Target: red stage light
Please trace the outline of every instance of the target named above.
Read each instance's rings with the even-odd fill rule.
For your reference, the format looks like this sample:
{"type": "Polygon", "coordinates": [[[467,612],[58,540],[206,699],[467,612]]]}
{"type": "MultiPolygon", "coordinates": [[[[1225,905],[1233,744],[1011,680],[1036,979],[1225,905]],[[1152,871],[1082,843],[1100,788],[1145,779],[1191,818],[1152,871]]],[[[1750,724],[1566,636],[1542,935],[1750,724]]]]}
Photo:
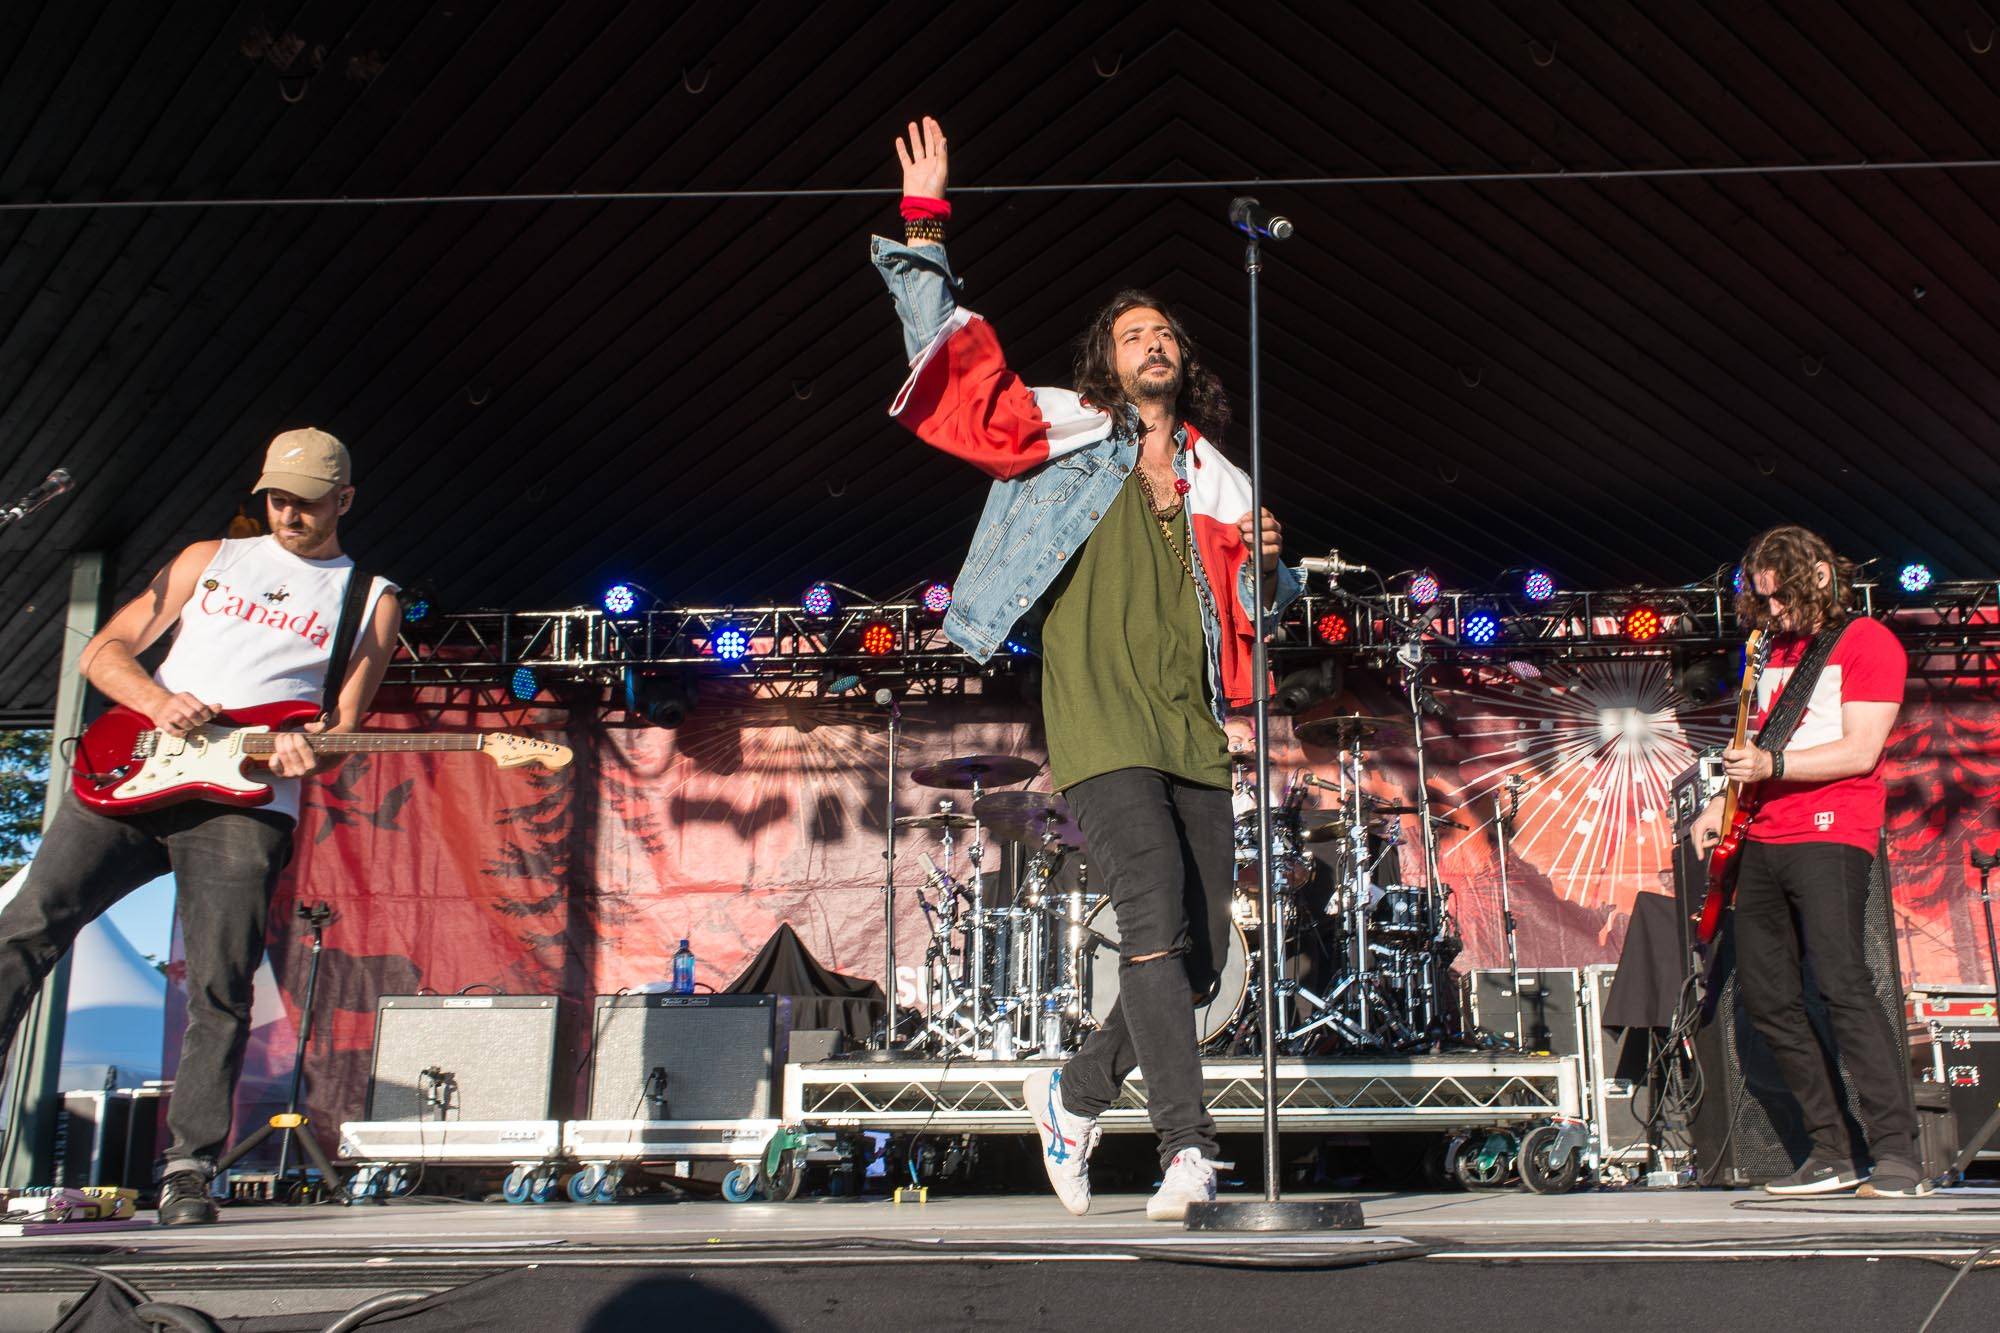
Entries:
{"type": "Polygon", "coordinates": [[[1658,637],[1664,628],[1663,619],[1656,609],[1642,604],[1631,608],[1624,617],[1623,626],[1626,636],[1636,642],[1648,642],[1658,637]]]}
{"type": "Polygon", "coordinates": [[[870,655],[886,655],[894,651],[897,645],[897,634],[892,625],[884,621],[876,621],[868,624],[863,630],[860,642],[861,651],[870,655]]]}
{"type": "Polygon", "coordinates": [[[1328,644],[1344,644],[1351,637],[1352,629],[1349,621],[1338,612],[1328,612],[1319,617],[1316,623],[1316,630],[1321,642],[1328,644]]]}

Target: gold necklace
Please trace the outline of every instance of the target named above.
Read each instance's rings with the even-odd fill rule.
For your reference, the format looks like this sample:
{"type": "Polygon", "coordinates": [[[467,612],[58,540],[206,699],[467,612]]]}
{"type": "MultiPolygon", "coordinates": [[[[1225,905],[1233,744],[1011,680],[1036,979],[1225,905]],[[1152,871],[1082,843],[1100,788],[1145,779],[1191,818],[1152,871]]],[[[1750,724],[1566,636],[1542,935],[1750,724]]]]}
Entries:
{"type": "MultiPolygon", "coordinates": [[[[1134,469],[1147,504],[1169,550],[1173,553],[1190,580],[1199,601],[1208,613],[1220,617],[1213,607],[1208,591],[1193,570],[1189,558],[1175,542],[1172,532],[1172,518],[1160,515],[1152,487],[1143,469],[1135,463],[1134,469]]],[[[1190,524],[1189,543],[1191,548],[1192,536],[1190,524]]],[[[1176,510],[1185,507],[1177,504],[1176,510]]]]}

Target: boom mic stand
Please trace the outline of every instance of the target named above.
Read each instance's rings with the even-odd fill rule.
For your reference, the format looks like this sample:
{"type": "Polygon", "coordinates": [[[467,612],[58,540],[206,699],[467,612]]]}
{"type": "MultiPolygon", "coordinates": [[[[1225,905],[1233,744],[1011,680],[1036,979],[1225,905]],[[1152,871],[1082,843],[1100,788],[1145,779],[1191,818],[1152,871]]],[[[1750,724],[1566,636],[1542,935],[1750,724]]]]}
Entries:
{"type": "Polygon", "coordinates": [[[1362,1207],[1351,1200],[1285,1203],[1280,1201],[1280,1142],[1277,1111],[1276,1064],[1279,1033],[1276,949],[1278,945],[1277,915],[1273,896],[1269,748],[1270,698],[1266,606],[1261,565],[1264,532],[1262,479],[1259,278],[1262,268],[1261,237],[1283,240],[1293,233],[1293,224],[1264,210],[1254,198],[1232,200],[1229,222],[1247,237],[1244,264],[1248,285],[1250,410],[1249,414],[1252,541],[1248,557],[1255,602],[1253,664],[1257,791],[1258,891],[1260,914],[1259,994],[1261,1015],[1264,1199],[1199,1202],[1189,1206],[1185,1223],[1189,1230],[1248,1231],[1293,1231],[1360,1228],[1363,1224],[1362,1207]]]}
{"type": "Polygon", "coordinates": [[[272,1116],[249,1137],[231,1148],[216,1164],[217,1176],[263,1143],[274,1131],[282,1135],[274,1183],[274,1196],[302,1197],[307,1185],[302,1166],[296,1189],[288,1189],[286,1181],[290,1143],[295,1129],[302,1152],[336,1196],[345,1198],[345,1185],[310,1130],[307,1117],[297,1110],[302,1091],[304,1061],[312,1030],[324,931],[334,915],[330,906],[323,901],[297,905],[296,914],[312,932],[309,966],[300,1016],[298,1038],[286,1111],[272,1116]]]}
{"type": "Polygon", "coordinates": [[[1502,923],[1516,1013],[1516,1045],[1524,1052],[1528,1050],[1516,939],[1516,922],[1511,906],[1507,863],[1510,831],[1518,814],[1519,793],[1523,780],[1517,775],[1511,775],[1504,780],[1509,793],[1505,812],[1500,809],[1499,797],[1495,798],[1496,832],[1498,840],[1502,923]]]}

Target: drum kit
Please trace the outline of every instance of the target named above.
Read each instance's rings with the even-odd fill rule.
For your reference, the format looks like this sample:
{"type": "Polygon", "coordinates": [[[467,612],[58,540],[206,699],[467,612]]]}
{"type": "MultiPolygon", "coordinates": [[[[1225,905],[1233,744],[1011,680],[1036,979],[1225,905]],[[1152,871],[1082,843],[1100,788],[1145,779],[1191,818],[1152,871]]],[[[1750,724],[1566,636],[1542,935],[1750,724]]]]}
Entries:
{"type": "MultiPolygon", "coordinates": [[[[1091,884],[1088,843],[1060,793],[1000,789],[1035,777],[1038,765],[1010,755],[968,755],[917,768],[910,780],[941,793],[930,812],[897,818],[897,829],[931,840],[921,854],[927,876],[916,894],[928,927],[920,1027],[904,1050],[949,1059],[1059,1058],[1073,1051],[1108,1014],[1117,997],[1119,934],[1109,897],[1091,884]],[[990,840],[1016,849],[1006,876],[986,873],[990,840]]],[[[1434,866],[1434,829],[1451,824],[1420,807],[1384,802],[1367,789],[1372,738],[1412,730],[1407,720],[1349,714],[1300,723],[1298,737],[1339,754],[1332,781],[1304,768],[1291,778],[1270,811],[1281,1052],[1296,1055],[1413,1049],[1449,1036],[1449,968],[1460,947],[1446,889],[1431,872],[1403,883],[1403,816],[1426,817],[1424,866],[1434,866]]],[[[1251,766],[1242,763],[1233,785],[1237,879],[1216,991],[1197,1012],[1198,1039],[1210,1051],[1241,1055],[1258,1050],[1258,793],[1251,766]]]]}

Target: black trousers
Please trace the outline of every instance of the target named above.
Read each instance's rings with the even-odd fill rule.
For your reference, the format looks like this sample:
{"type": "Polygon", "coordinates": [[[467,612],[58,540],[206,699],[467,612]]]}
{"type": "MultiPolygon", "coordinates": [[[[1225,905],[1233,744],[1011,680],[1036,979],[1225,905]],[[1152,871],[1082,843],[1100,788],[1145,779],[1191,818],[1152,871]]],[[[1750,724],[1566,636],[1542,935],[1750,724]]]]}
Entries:
{"type": "Polygon", "coordinates": [[[1835,1039],[1851,1075],[1871,1156],[1913,1159],[1916,1124],[1908,1074],[1863,952],[1864,910],[1874,854],[1856,846],[1827,842],[1778,844],[1751,841],[1744,847],[1733,904],[1739,992],[1752,1023],[1769,1044],[1787,1086],[1799,1102],[1815,1156],[1841,1163],[1853,1156],[1833,1074],[1806,1012],[1801,957],[1809,957],[1835,1039]]]}
{"type": "Polygon", "coordinates": [[[1096,1117],[1108,1108],[1135,1067],[1143,1071],[1149,1118],[1159,1137],[1163,1167],[1181,1150],[1192,1146],[1212,1160],[1218,1153],[1215,1128],[1204,1102],[1195,1023],[1195,999],[1212,993],[1224,960],[1234,879],[1233,822],[1230,791],[1193,784],[1149,768],[1116,770],[1069,787],[1065,795],[1086,839],[1092,879],[1108,891],[1120,936],[1119,998],[1104,1022],[1063,1069],[1063,1103],[1072,1112],[1096,1117]]]}
{"type": "Polygon", "coordinates": [[[249,1034],[253,976],[263,956],[270,893],[293,850],[293,822],[288,816],[194,801],[135,816],[111,818],[91,811],[65,795],[18,895],[0,911],[0,1061],[4,1058],[31,998],[82,928],[135,889],[171,871],[177,883],[177,911],[186,963],[187,1025],[167,1118],[173,1141],[166,1154],[166,1170],[208,1166],[225,1145],[231,1129],[233,1096],[249,1034]]]}

